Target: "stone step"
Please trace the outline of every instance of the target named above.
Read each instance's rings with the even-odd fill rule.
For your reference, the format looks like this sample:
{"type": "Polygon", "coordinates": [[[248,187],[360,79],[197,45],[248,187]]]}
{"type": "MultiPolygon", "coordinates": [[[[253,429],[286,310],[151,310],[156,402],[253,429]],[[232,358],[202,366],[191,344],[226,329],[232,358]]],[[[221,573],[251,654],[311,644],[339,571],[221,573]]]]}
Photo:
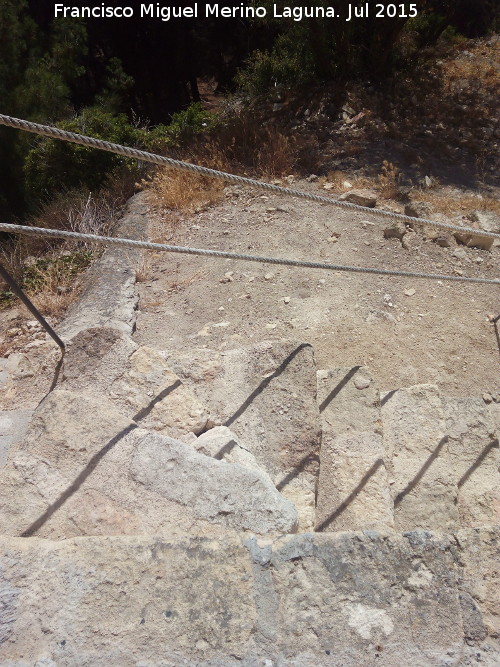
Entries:
{"type": "Polygon", "coordinates": [[[454,481],[457,487],[457,506],[460,524],[463,527],[500,524],[500,464],[499,431],[493,412],[496,406],[487,405],[481,397],[457,398],[443,398],[448,440],[447,455],[453,474],[454,481]]]}
{"type": "Polygon", "coordinates": [[[95,667],[151,665],[246,667],[360,665],[383,665],[387,667],[443,665],[450,667],[479,664],[488,667],[499,664],[499,529],[464,530],[452,536],[422,531],[404,533],[350,532],[290,536],[273,541],[227,537],[221,540],[170,535],[73,538],[57,542],[41,539],[0,537],[0,595],[2,619],[0,626],[0,665],[91,665],[95,667]]]}
{"type": "Polygon", "coordinates": [[[320,468],[316,516],[316,531],[327,531],[389,528],[393,527],[392,503],[385,464],[378,388],[365,367],[353,367],[321,371],[317,373],[318,400],[322,426],[322,441],[320,455],[320,468]]]}
{"type": "Polygon", "coordinates": [[[223,352],[200,349],[187,353],[165,352],[165,361],[208,409],[212,424],[227,426],[235,435],[239,445],[252,454],[258,463],[271,478],[279,491],[296,505],[299,516],[299,531],[313,530],[315,519],[315,498],[319,465],[318,459],[321,436],[320,419],[316,397],[316,369],[312,347],[308,344],[292,341],[273,341],[223,352]]]}
{"type": "Polygon", "coordinates": [[[394,520],[396,530],[411,530],[417,528],[451,531],[461,526],[477,526],[498,523],[500,476],[498,472],[498,442],[492,409],[482,399],[468,398],[443,398],[436,385],[418,385],[405,389],[389,392],[381,397],[385,452],[394,504],[394,520]]]}
{"type": "Polygon", "coordinates": [[[78,393],[60,389],[52,391],[35,412],[27,436],[0,471],[0,534],[47,537],[61,539],[79,535],[154,534],[161,535],[184,534],[220,537],[228,533],[249,532],[262,535],[296,532],[297,513],[293,504],[281,495],[264,472],[236,463],[231,463],[198,453],[192,445],[138,427],[137,423],[121,414],[112,403],[102,396],[91,398],[78,393]]]}

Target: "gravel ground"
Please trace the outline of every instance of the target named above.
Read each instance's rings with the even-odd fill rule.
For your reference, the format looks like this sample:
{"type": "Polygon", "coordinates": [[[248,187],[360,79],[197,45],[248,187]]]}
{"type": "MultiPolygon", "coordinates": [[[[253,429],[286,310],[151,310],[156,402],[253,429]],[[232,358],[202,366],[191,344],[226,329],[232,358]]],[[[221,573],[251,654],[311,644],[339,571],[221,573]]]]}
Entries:
{"type": "MultiPolygon", "coordinates": [[[[231,349],[265,340],[290,339],[313,343],[319,368],[367,364],[384,391],[419,383],[437,383],[449,396],[499,392],[499,344],[490,318],[499,314],[499,290],[494,286],[355,274],[273,266],[250,262],[150,252],[140,285],[140,309],[135,336],[138,342],[162,349],[231,349]]],[[[236,186],[226,188],[224,202],[196,214],[184,217],[173,227],[167,215],[157,212],[150,231],[153,238],[184,245],[291,258],[416,271],[420,271],[498,278],[500,247],[487,251],[457,246],[453,240],[450,248],[441,247],[415,232],[405,234],[406,249],[398,239],[385,239],[383,231],[390,221],[375,215],[356,213],[308,201],[263,194],[236,186]],[[460,247],[464,257],[452,255],[460,247]]],[[[294,187],[322,192],[318,183],[296,182],[294,187]]]]}

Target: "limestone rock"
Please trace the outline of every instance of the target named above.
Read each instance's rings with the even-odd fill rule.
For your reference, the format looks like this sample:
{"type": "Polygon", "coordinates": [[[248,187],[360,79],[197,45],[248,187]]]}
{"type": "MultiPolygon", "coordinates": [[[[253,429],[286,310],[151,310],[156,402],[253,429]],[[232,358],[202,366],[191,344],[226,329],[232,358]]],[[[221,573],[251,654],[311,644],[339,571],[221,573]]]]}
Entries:
{"type": "Polygon", "coordinates": [[[205,408],[171,370],[162,355],[154,349],[146,347],[139,348],[129,337],[116,329],[104,328],[93,328],[78,333],[70,342],[65,357],[62,387],[85,394],[95,395],[99,392],[108,399],[112,399],[123,414],[141,422],[141,426],[164,433],[173,437],[179,437],[187,433],[201,433],[207,425],[208,414],[205,408]]]}
{"type": "MultiPolygon", "coordinates": [[[[492,212],[475,211],[467,217],[466,222],[468,226],[476,227],[481,230],[500,234],[500,218],[496,213],[492,212]]],[[[500,238],[489,237],[485,237],[471,233],[467,233],[455,232],[454,237],[461,243],[469,247],[475,247],[487,250],[500,245],[500,238]]]]}
{"type": "Polygon", "coordinates": [[[80,538],[57,543],[33,539],[6,539],[1,537],[2,573],[0,588],[2,599],[2,623],[0,630],[0,665],[92,665],[96,667],[163,664],[183,666],[207,664],[229,665],[247,652],[257,612],[252,593],[253,578],[246,550],[236,541],[228,538],[222,542],[191,539],[162,539],[158,537],[116,538],[80,538]]]}
{"type": "Polygon", "coordinates": [[[402,223],[397,221],[385,228],[383,233],[385,238],[395,238],[402,241],[404,236],[407,232],[406,226],[402,223]]]}
{"type": "Polygon", "coordinates": [[[132,422],[118,413],[113,406],[102,401],[87,399],[68,391],[54,390],[42,403],[33,415],[27,435],[10,456],[7,464],[0,472],[0,533],[19,535],[31,528],[52,506],[57,507],[69,490],[76,490],[94,470],[100,460],[120,437],[124,437],[133,427],[132,422]]]}
{"type": "Polygon", "coordinates": [[[26,434],[33,410],[0,410],[0,467],[4,465],[7,459],[9,451],[15,444],[23,440],[26,434]]]}
{"type": "Polygon", "coordinates": [[[464,249],[459,247],[460,248],[457,248],[453,251],[452,256],[458,259],[464,260],[468,259],[467,253],[464,249]]]}
{"type": "Polygon", "coordinates": [[[490,211],[481,211],[477,210],[470,214],[468,217],[472,222],[477,224],[480,229],[486,231],[495,233],[500,234],[500,218],[497,213],[490,211]]]}
{"type": "Polygon", "coordinates": [[[0,627],[0,665],[115,665],[133,667],[139,664],[209,667],[265,667],[283,665],[330,667],[333,663],[349,667],[377,664],[387,667],[480,664],[493,667],[500,658],[498,639],[498,579],[499,529],[467,530],[454,537],[416,530],[402,535],[373,531],[291,536],[274,541],[249,538],[242,547],[241,541],[227,536],[222,540],[184,537],[93,537],[56,541],[0,537],[2,623],[0,627]]]}
{"type": "Polygon", "coordinates": [[[444,398],[443,403],[449,440],[447,450],[447,454],[458,490],[457,503],[461,527],[500,524],[500,452],[497,436],[497,430],[492,409],[480,398],[444,398]]]}
{"type": "Polygon", "coordinates": [[[263,342],[253,346],[220,353],[207,350],[199,350],[189,354],[165,352],[166,362],[208,409],[212,423],[229,427],[236,436],[239,444],[254,455],[260,467],[267,472],[280,492],[294,502],[299,512],[300,529],[311,529],[318,468],[318,457],[321,435],[318,407],[316,399],[316,373],[312,348],[307,344],[287,340],[279,342],[263,342]]]}
{"type": "Polygon", "coordinates": [[[280,495],[267,476],[258,471],[212,459],[193,450],[192,446],[139,429],[132,421],[122,416],[112,404],[102,399],[91,399],[61,389],[50,394],[35,413],[27,436],[0,472],[0,532],[13,535],[28,534],[59,538],[85,534],[129,534],[148,533],[161,535],[184,533],[222,535],[226,529],[266,533],[294,531],[297,518],[294,505],[280,495]],[[210,525],[221,526],[214,531],[210,525]]]}
{"type": "Polygon", "coordinates": [[[359,366],[344,367],[328,370],[321,370],[317,372],[318,402],[322,420],[323,432],[323,443],[326,434],[327,439],[343,433],[366,431],[381,434],[382,428],[379,400],[379,392],[375,382],[371,378],[367,368],[359,366]],[[357,381],[360,389],[355,386],[357,381]]]}
{"type": "Polygon", "coordinates": [[[209,416],[208,411],[192,392],[169,367],[161,354],[152,348],[143,347],[136,350],[130,357],[121,377],[112,384],[109,391],[109,396],[123,406],[140,421],[141,426],[175,437],[188,433],[199,434],[206,428],[209,416]]]}
{"type": "Polygon", "coordinates": [[[391,392],[382,400],[382,414],[384,425],[384,441],[388,471],[394,483],[391,487],[394,503],[394,514],[396,530],[409,530],[421,528],[451,531],[459,526],[459,516],[457,508],[457,487],[448,456],[448,439],[444,407],[438,388],[433,385],[418,385],[407,389],[391,392]]]}
{"type": "Polygon", "coordinates": [[[337,436],[330,446],[323,446],[320,461],[321,465],[318,492],[318,505],[316,515],[316,530],[329,532],[343,530],[368,529],[383,529],[393,526],[392,504],[385,465],[382,438],[374,433],[363,432],[337,436]]]}
{"type": "Polygon", "coordinates": [[[463,232],[454,232],[454,236],[457,241],[468,247],[473,247],[485,250],[490,250],[493,245],[494,238],[492,237],[481,236],[480,234],[476,234],[472,232],[465,231],[463,232]]]}
{"type": "MultiPolygon", "coordinates": [[[[500,634],[500,599],[498,595],[500,588],[500,575],[498,567],[500,560],[500,530],[498,526],[484,528],[462,529],[457,532],[457,541],[460,548],[460,562],[461,568],[460,586],[461,590],[469,595],[474,606],[480,614],[481,623],[479,629],[479,634],[484,632],[498,638],[500,634]]],[[[478,631],[477,614],[475,614],[476,634],[478,631]]],[[[500,658],[500,654],[496,657],[500,658]]]]}
{"type": "Polygon", "coordinates": [[[246,467],[263,473],[253,454],[241,447],[238,442],[237,437],[231,430],[224,426],[217,426],[200,435],[193,443],[196,450],[201,453],[219,460],[222,460],[228,463],[236,463],[246,467]]]}
{"type": "Polygon", "coordinates": [[[121,415],[111,403],[98,399],[83,398],[80,394],[63,390],[56,390],[50,393],[33,415],[29,432],[18,450],[37,457],[49,466],[69,476],[76,474],[86,465],[93,456],[97,455],[105,443],[127,429],[132,425],[132,420],[121,415]]]}
{"type": "Polygon", "coordinates": [[[370,190],[358,189],[354,189],[342,194],[338,200],[345,201],[363,206],[372,208],[376,206],[377,200],[376,194],[370,190]]]}
{"type": "Polygon", "coordinates": [[[320,469],[316,518],[316,530],[324,531],[385,528],[393,526],[392,504],[386,470],[384,450],[381,434],[381,425],[378,389],[365,368],[356,367],[335,369],[327,371],[318,371],[318,399],[322,418],[323,434],[320,456],[320,469]]]}
{"type": "Polygon", "coordinates": [[[463,637],[461,610],[456,583],[455,567],[449,539],[421,531],[402,536],[368,531],[364,533],[342,533],[291,537],[274,550],[271,558],[278,608],[286,611],[281,618],[280,635],[287,638],[283,645],[283,664],[355,666],[379,663],[388,666],[441,664],[449,658],[448,664],[459,666],[461,657],[463,637]]]}
{"type": "Polygon", "coordinates": [[[247,530],[262,534],[277,532],[294,532],[297,519],[296,511],[292,503],[281,496],[263,474],[236,464],[229,464],[197,453],[188,445],[159,435],[147,434],[139,441],[130,468],[132,478],[149,490],[192,510],[196,516],[218,523],[222,523],[238,530],[247,530]]]}
{"type": "Polygon", "coordinates": [[[436,237],[435,241],[438,246],[447,248],[451,247],[452,243],[452,241],[451,236],[447,235],[445,235],[441,232],[440,231],[440,235],[436,237]]]}
{"type": "Polygon", "coordinates": [[[129,357],[137,350],[137,346],[128,335],[116,329],[105,327],[93,327],[79,332],[67,343],[60,385],[68,390],[83,391],[89,390],[93,395],[98,392],[107,394],[112,383],[122,376],[129,357]]]}
{"type": "Polygon", "coordinates": [[[415,201],[409,203],[405,205],[404,211],[405,215],[417,218],[425,218],[429,219],[431,217],[433,210],[431,205],[426,202],[415,201]]]}

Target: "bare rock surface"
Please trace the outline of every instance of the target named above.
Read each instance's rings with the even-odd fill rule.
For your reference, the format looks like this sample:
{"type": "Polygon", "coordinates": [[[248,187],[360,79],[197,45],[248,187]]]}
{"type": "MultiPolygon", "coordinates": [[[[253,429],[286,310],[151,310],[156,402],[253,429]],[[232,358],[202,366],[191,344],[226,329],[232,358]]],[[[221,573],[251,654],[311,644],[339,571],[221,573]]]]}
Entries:
{"type": "Polygon", "coordinates": [[[474,232],[465,231],[463,232],[454,232],[454,236],[459,242],[468,247],[478,248],[485,250],[490,250],[492,247],[495,240],[493,237],[486,237],[479,234],[475,234],[474,232]]]}
{"type": "MultiPolygon", "coordinates": [[[[470,626],[464,629],[472,635],[468,638],[472,644],[485,636],[492,636],[498,640],[500,635],[500,600],[498,594],[500,587],[499,555],[500,535],[500,526],[458,530],[456,538],[460,549],[459,570],[460,577],[459,582],[461,591],[466,594],[467,606],[470,610],[470,599],[472,599],[475,609],[480,613],[480,622],[478,622],[477,613],[467,614],[470,626]]],[[[500,651],[496,657],[500,661],[500,651]]]]}
{"type": "Polygon", "coordinates": [[[1,627],[0,665],[31,665],[118,664],[124,667],[164,665],[267,667],[271,665],[317,666],[343,665],[347,667],[382,664],[388,667],[443,665],[496,665],[499,659],[497,578],[490,574],[499,555],[498,531],[463,530],[455,537],[418,530],[402,535],[374,532],[346,532],[333,534],[292,536],[273,541],[226,539],[139,537],[85,537],[56,542],[40,539],[0,538],[1,563],[0,588],[4,621],[1,627]]]}
{"type": "Polygon", "coordinates": [[[237,437],[231,430],[224,426],[216,426],[202,434],[192,443],[197,451],[211,457],[231,463],[237,463],[245,467],[263,472],[254,455],[239,444],[237,437]]]}
{"type": "Polygon", "coordinates": [[[367,207],[375,207],[377,202],[377,198],[376,193],[370,190],[362,189],[354,189],[356,190],[351,190],[343,194],[339,197],[339,200],[348,202],[367,207]]]}
{"type": "Polygon", "coordinates": [[[318,471],[318,457],[321,433],[316,395],[316,372],[311,345],[290,341],[263,342],[255,346],[234,349],[223,353],[210,352],[206,350],[195,351],[191,354],[165,353],[168,364],[209,410],[211,423],[228,426],[237,436],[240,445],[254,455],[259,465],[268,473],[278,489],[298,507],[301,530],[310,529],[314,523],[315,490],[318,471]]]}
{"type": "Polygon", "coordinates": [[[196,397],[193,393],[168,366],[161,354],[151,348],[144,347],[136,350],[130,357],[122,375],[111,385],[109,395],[116,402],[140,416],[141,424],[145,427],[175,437],[188,433],[198,434],[204,431],[208,421],[208,410],[196,397]]]}
{"type": "Polygon", "coordinates": [[[457,503],[461,526],[468,527],[487,525],[500,525],[500,451],[498,437],[500,430],[495,422],[493,410],[482,398],[443,398],[447,427],[448,442],[447,453],[457,487],[457,503]]]}
{"type": "Polygon", "coordinates": [[[498,447],[498,432],[493,409],[481,399],[469,398],[458,399],[442,397],[435,385],[420,385],[404,390],[390,392],[382,398],[382,412],[384,424],[384,439],[389,471],[394,482],[391,487],[394,503],[395,527],[400,530],[427,528],[442,530],[453,530],[461,526],[493,525],[498,523],[498,490],[500,482],[498,447]]]}
{"type": "Polygon", "coordinates": [[[259,534],[294,532],[297,520],[296,510],[291,502],[282,497],[265,474],[234,464],[229,464],[198,453],[190,445],[137,428],[137,424],[117,411],[113,404],[102,399],[93,399],[63,390],[55,390],[35,413],[27,438],[11,453],[8,463],[0,473],[2,484],[0,523],[0,532],[13,535],[32,534],[59,538],[75,535],[100,534],[172,534],[183,532],[222,534],[220,530],[211,530],[211,524],[239,531],[252,531],[259,534]]]}
{"type": "Polygon", "coordinates": [[[457,490],[446,454],[447,439],[445,416],[441,396],[436,385],[419,385],[405,390],[391,392],[382,399],[382,412],[384,424],[384,440],[388,461],[389,473],[394,481],[391,490],[393,496],[395,525],[396,529],[403,530],[422,528],[452,530],[460,524],[456,502],[457,490]]]}
{"type": "Polygon", "coordinates": [[[116,329],[107,327],[89,329],[79,332],[70,342],[65,356],[62,378],[59,387],[93,396],[98,392],[112,401],[124,414],[138,419],[144,427],[176,438],[189,433],[199,434],[206,428],[208,419],[207,410],[169,367],[161,353],[151,348],[137,346],[130,337],[116,329]]]}
{"type": "Polygon", "coordinates": [[[307,344],[290,341],[278,343],[263,342],[255,346],[234,349],[223,353],[210,352],[197,359],[195,351],[192,364],[189,355],[178,355],[174,352],[166,352],[167,362],[172,368],[209,407],[211,418],[228,427],[237,435],[241,444],[254,454],[259,462],[272,474],[290,470],[306,457],[318,454],[320,430],[318,409],[316,399],[315,367],[312,348],[307,344]],[[201,373],[204,382],[198,381],[201,373]]]}
{"type": "Polygon", "coordinates": [[[0,665],[107,665],[134,666],[212,664],[211,660],[223,658],[230,664],[247,649],[256,615],[255,605],[252,599],[252,575],[246,551],[239,543],[227,538],[222,542],[188,539],[177,541],[155,537],[103,537],[74,539],[56,543],[35,539],[2,539],[2,576],[0,588],[6,624],[1,626],[0,665]]]}
{"type": "Polygon", "coordinates": [[[190,509],[195,516],[242,531],[252,531],[259,534],[281,532],[285,533],[294,532],[297,520],[295,506],[278,493],[266,475],[237,464],[230,464],[197,453],[189,445],[158,435],[147,434],[137,442],[130,469],[132,479],[160,496],[190,509]]]}
{"type": "Polygon", "coordinates": [[[393,526],[392,505],[385,462],[378,388],[365,367],[353,367],[318,372],[318,402],[322,420],[322,442],[320,454],[320,469],[316,517],[316,530],[325,531],[352,529],[388,528],[393,526]]]}
{"type": "Polygon", "coordinates": [[[32,414],[32,410],[0,410],[0,467],[5,464],[7,459],[9,450],[17,443],[23,439],[26,434],[32,414]]]}

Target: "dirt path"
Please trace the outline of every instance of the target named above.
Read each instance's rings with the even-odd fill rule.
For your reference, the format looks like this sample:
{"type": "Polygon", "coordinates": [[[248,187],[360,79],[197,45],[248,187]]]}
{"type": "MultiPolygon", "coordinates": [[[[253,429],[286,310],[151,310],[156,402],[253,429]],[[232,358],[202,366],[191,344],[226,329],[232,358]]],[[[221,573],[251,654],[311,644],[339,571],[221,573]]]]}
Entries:
{"type": "MultiPolygon", "coordinates": [[[[260,341],[288,338],[313,343],[319,368],[367,364],[384,391],[419,383],[437,383],[449,396],[500,392],[499,371],[499,350],[495,329],[487,317],[499,314],[499,289],[493,286],[352,274],[272,266],[246,262],[155,253],[149,257],[144,280],[139,284],[140,306],[135,337],[138,342],[162,349],[230,349],[260,341]]],[[[417,233],[407,233],[407,249],[396,239],[384,239],[383,230],[389,223],[381,217],[343,211],[326,205],[259,193],[232,186],[226,189],[224,202],[205,211],[183,218],[173,231],[159,213],[151,236],[180,244],[258,254],[368,266],[446,273],[461,272],[465,275],[498,278],[500,247],[487,251],[465,248],[463,259],[452,255],[461,246],[441,247],[417,233]]],[[[319,185],[300,182],[297,187],[319,191],[319,185]]]]}

